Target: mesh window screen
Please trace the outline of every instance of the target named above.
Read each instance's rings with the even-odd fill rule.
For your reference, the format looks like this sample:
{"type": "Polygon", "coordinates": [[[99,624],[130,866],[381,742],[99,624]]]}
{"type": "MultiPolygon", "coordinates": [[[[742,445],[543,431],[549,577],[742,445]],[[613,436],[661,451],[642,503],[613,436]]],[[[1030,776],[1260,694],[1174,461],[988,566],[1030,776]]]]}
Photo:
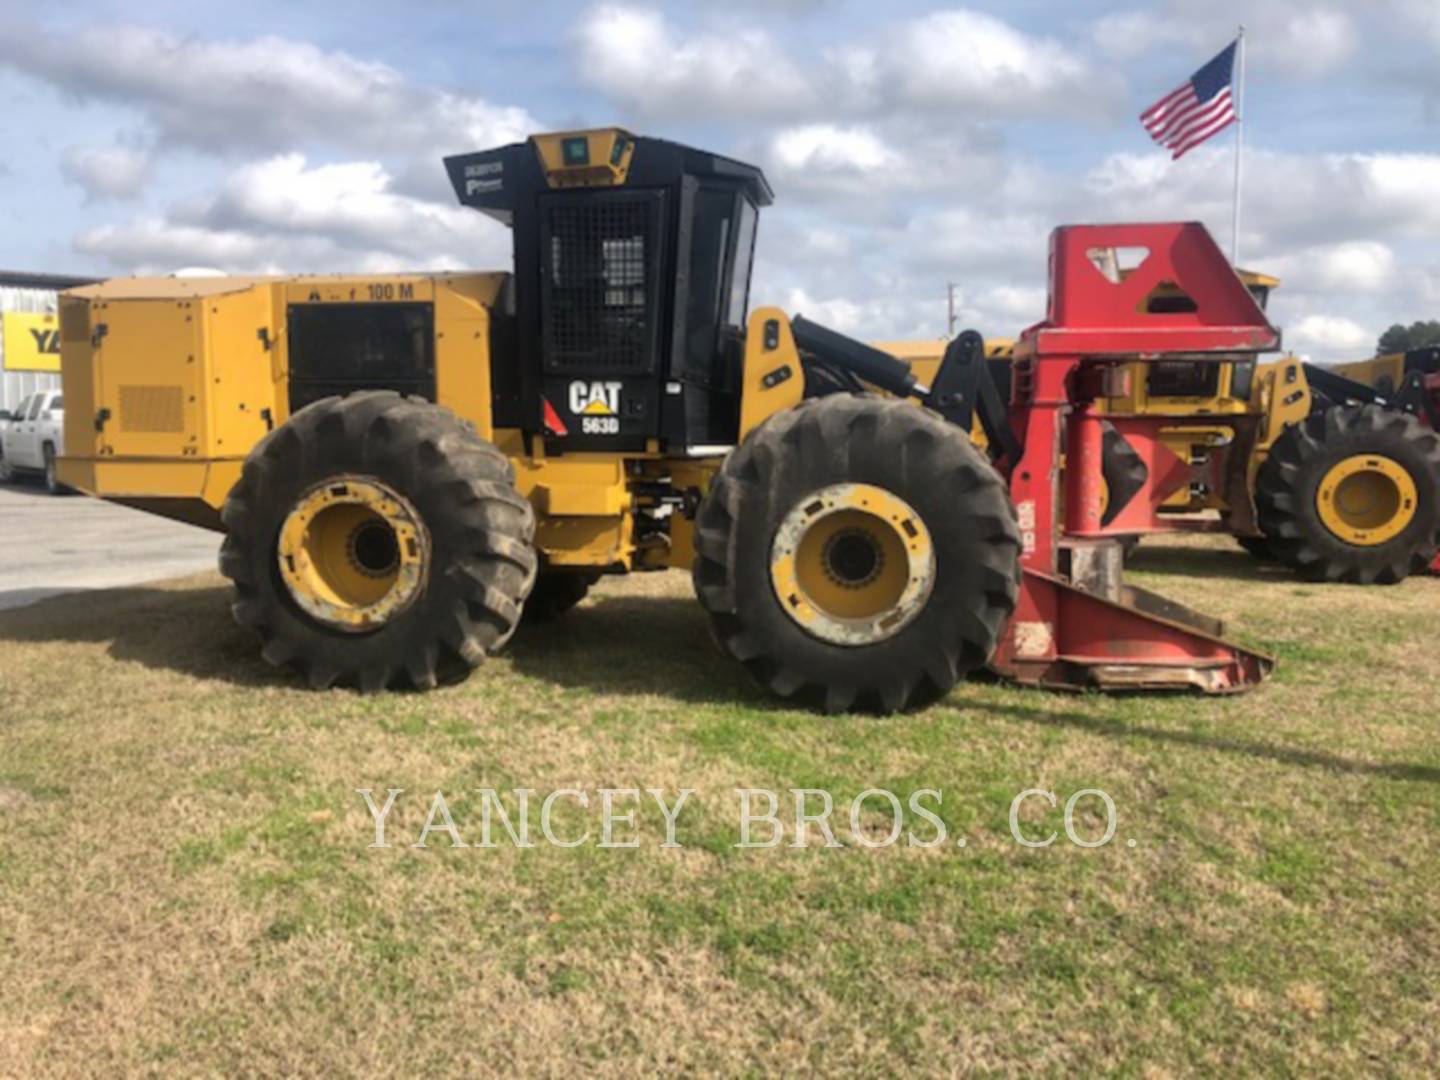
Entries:
{"type": "Polygon", "coordinates": [[[649,370],[653,362],[651,343],[654,317],[653,243],[653,201],[616,199],[552,204],[546,210],[548,241],[543,281],[545,362],[549,370],[626,371],[649,370]]]}

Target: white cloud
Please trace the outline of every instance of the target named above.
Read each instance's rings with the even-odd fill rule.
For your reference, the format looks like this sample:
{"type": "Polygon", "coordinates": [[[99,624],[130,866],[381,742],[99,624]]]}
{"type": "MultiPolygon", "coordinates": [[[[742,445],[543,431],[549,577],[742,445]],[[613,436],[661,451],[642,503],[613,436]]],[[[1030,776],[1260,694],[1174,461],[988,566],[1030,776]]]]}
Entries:
{"type": "Polygon", "coordinates": [[[1360,35],[1349,12],[1339,5],[1302,3],[1292,0],[1249,0],[1243,6],[1206,0],[1169,0],[1146,9],[1111,13],[1096,21],[1089,36],[1098,48],[1119,60],[1133,60],[1161,50],[1177,58],[1176,82],[1221,49],[1235,35],[1237,19],[1245,22],[1247,59],[1260,69],[1303,78],[1323,77],[1341,68],[1354,57],[1360,35]],[[1192,54],[1193,65],[1186,69],[1184,56],[1192,54]]]}
{"type": "Polygon", "coordinates": [[[725,33],[686,35],[657,11],[609,4],[592,9],[580,23],[576,37],[581,73],[588,83],[641,116],[691,116],[700,109],[712,118],[827,119],[881,115],[905,109],[956,111],[979,107],[998,117],[1061,114],[1089,119],[1114,105],[1121,82],[1056,40],[1024,34],[995,17],[961,8],[897,22],[874,44],[845,43],[826,50],[819,59],[801,66],[792,52],[761,30],[743,28],[725,33]]]}
{"type": "Polygon", "coordinates": [[[116,145],[107,147],[68,146],[60,155],[60,168],[66,178],[82,187],[89,199],[134,199],[142,193],[151,174],[152,164],[149,153],[143,150],[116,145]]]}
{"type": "Polygon", "coordinates": [[[948,109],[984,107],[1005,115],[1090,115],[1118,103],[1119,79],[1092,66],[1087,60],[1055,39],[1025,35],[999,19],[977,12],[960,9],[937,12],[898,25],[874,56],[874,93],[897,104],[948,109]]]}
{"type": "Polygon", "coordinates": [[[1341,10],[1298,11],[1288,17],[1279,29],[1278,38],[1273,54],[1267,52],[1264,45],[1260,51],[1260,59],[1271,58],[1277,67],[1301,76],[1312,77],[1323,76],[1339,68],[1353,56],[1359,36],[1349,15],[1341,10]]]}
{"type": "Polygon", "coordinates": [[[889,148],[871,131],[862,127],[844,128],[828,124],[814,124],[783,130],[777,133],[772,142],[772,157],[782,168],[791,170],[848,171],[867,173],[896,166],[900,161],[899,155],[889,148]]]}
{"type": "Polygon", "coordinates": [[[1119,59],[1133,59],[1152,52],[1159,48],[1179,44],[1194,45],[1202,41],[1203,29],[1191,20],[1164,17],[1145,11],[1127,11],[1108,14],[1097,20],[1091,31],[1091,38],[1101,50],[1119,59]]]}
{"type": "Polygon", "coordinates": [[[1397,276],[1397,263],[1393,250],[1386,244],[1374,241],[1350,241],[1306,249],[1267,260],[1267,271],[1308,290],[1331,291],[1342,293],[1370,293],[1383,291],[1393,286],[1397,276]]]}
{"type": "Polygon", "coordinates": [[[363,148],[366,154],[456,152],[513,141],[536,129],[529,112],[414,84],[390,66],[273,35],[243,41],[202,39],[139,26],[86,26],[61,33],[10,22],[0,25],[0,64],[20,70],[80,99],[115,103],[141,110],[161,142],[224,152],[289,148],[309,142],[363,148]]]}
{"type": "Polygon", "coordinates": [[[1359,324],[1347,318],[1329,315],[1314,314],[1304,317],[1287,329],[1286,338],[1289,346],[1301,352],[1312,350],[1356,356],[1372,345],[1377,335],[1359,324]]]}
{"type": "Polygon", "coordinates": [[[302,154],[286,154],[246,165],[235,171],[214,196],[175,205],[164,216],[147,216],[128,224],[104,226],[84,233],[76,240],[77,250],[103,258],[120,269],[172,269],[178,265],[201,264],[235,272],[360,271],[455,268],[506,269],[510,264],[509,230],[468,208],[436,203],[393,191],[390,175],[376,162],[352,162],[309,167],[302,154]]]}
{"type": "Polygon", "coordinates": [[[589,11],[578,26],[577,41],[581,74],[588,82],[641,115],[692,114],[696,109],[728,115],[771,116],[793,113],[818,103],[815,91],[795,65],[789,54],[762,31],[748,30],[722,36],[700,35],[681,37],[659,12],[614,5],[603,5],[589,11]]]}
{"type": "Polygon", "coordinates": [[[202,227],[180,225],[161,217],[146,216],[127,223],[104,225],[85,231],[75,239],[77,251],[102,258],[123,272],[168,273],[178,268],[198,264],[210,265],[234,272],[280,270],[279,266],[268,257],[276,250],[261,236],[236,230],[215,230],[202,227]]]}

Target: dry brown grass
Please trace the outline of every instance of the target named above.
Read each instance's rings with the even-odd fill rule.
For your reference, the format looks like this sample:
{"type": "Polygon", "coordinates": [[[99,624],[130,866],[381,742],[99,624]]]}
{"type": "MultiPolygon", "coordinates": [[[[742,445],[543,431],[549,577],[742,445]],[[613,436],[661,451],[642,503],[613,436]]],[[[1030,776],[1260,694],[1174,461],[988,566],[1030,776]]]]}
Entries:
{"type": "MultiPolygon", "coordinates": [[[[908,717],[826,719],[774,707],[715,655],[682,576],[617,581],[559,625],[529,633],[467,684],[427,695],[308,694],[265,667],[229,618],[217,578],[61,598],[0,619],[0,1074],[199,1072],[463,1072],[908,1070],[917,1072],[1114,1070],[1143,1075],[1302,1070],[1427,1074],[1440,1065],[1437,825],[1439,821],[1440,580],[1367,590],[1301,585],[1214,540],[1143,548],[1136,565],[1147,584],[1231,620],[1250,642],[1280,653],[1281,673],[1260,692],[1236,699],[1062,696],[968,683],[940,706],[908,717]],[[658,849],[659,813],[643,811],[640,850],[449,850],[443,836],[410,850],[431,794],[483,787],[695,787],[675,851],[658,849]],[[826,787],[844,800],[866,787],[942,789],[947,826],[967,847],[737,851],[733,787],[826,787]],[[1102,849],[1023,850],[1008,835],[1009,799],[1028,787],[1108,790],[1119,807],[1118,841],[1102,849]],[[389,823],[393,848],[376,850],[358,787],[407,789],[389,823]]],[[[479,834],[476,802],[459,797],[452,808],[468,840],[479,834]]],[[[1059,815],[1029,804],[1025,820],[1058,828],[1059,815]]],[[[570,809],[567,830],[599,821],[570,809]]]]}

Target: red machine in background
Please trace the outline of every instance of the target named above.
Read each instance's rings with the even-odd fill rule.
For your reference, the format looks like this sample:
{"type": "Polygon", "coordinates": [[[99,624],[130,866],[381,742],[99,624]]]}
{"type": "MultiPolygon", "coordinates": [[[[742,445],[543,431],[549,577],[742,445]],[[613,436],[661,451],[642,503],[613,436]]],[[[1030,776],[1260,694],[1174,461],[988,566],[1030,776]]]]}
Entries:
{"type": "Polygon", "coordinates": [[[1058,227],[1051,237],[1047,319],[1025,331],[1016,347],[1007,438],[1002,438],[997,464],[1008,477],[1023,536],[1024,581],[1018,606],[992,666],[1020,682],[1063,687],[1129,688],[1192,687],[1209,692],[1238,692],[1260,682],[1273,667],[1272,659],[1223,639],[1221,624],[1123,581],[1123,537],[1154,527],[1165,496],[1191,480],[1191,468],[1163,445],[1159,437],[1164,418],[1106,416],[1101,412],[1101,399],[1116,396],[1131,364],[1181,360],[1196,363],[1232,361],[1279,348],[1279,337],[1202,224],[1175,224],[1058,227]],[[1109,493],[1101,468],[1107,427],[1120,432],[1145,465],[1133,490],[1109,493]],[[1117,251],[1130,254],[1135,264],[1123,276],[1106,270],[1117,251]],[[1169,299],[1159,311],[1149,298],[1163,294],[1169,299]]]}

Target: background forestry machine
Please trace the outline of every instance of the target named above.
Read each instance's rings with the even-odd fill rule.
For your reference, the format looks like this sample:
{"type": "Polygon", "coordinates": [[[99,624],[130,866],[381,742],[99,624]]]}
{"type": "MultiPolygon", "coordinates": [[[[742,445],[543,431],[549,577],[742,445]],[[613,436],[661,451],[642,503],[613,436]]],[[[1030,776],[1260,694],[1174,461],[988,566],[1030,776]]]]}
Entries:
{"type": "MultiPolygon", "coordinates": [[[[1245,688],[1263,678],[1270,661],[1220,639],[1218,625],[1122,583],[1120,545],[1102,522],[1100,397],[1120,364],[1177,355],[1200,364],[1276,347],[1277,336],[1200,225],[1059,228],[1052,239],[1049,316],[1018,343],[1009,407],[984,379],[980,336],[957,338],[927,387],[896,357],[769,307],[746,313],[757,213],[773,196],[760,170],[717,155],[611,129],[549,135],[445,161],[460,200],[512,226],[515,273],[116,281],[68,292],[61,308],[64,385],[74,423],[62,480],[101,497],[224,530],[221,571],[234,582],[234,617],[260,635],[266,660],[294,668],[314,686],[424,687],[462,676],[516,632],[523,612],[553,615],[577,602],[599,573],[686,567],[721,648],[777,695],[827,710],[896,710],[939,697],[967,672],[987,664],[1021,682],[1060,686],[1245,688]],[[1086,253],[1119,244],[1148,246],[1152,258],[1122,283],[1107,280],[1086,253]],[[1181,283],[1197,309],[1177,314],[1142,313],[1137,300],[1162,280],[1181,283]],[[988,457],[966,434],[977,418],[989,435],[988,457]]],[[[1143,417],[1125,421],[1131,443],[1155,436],[1143,417]]],[[[1129,494],[1136,507],[1160,497],[1153,483],[1129,494]]]]}

